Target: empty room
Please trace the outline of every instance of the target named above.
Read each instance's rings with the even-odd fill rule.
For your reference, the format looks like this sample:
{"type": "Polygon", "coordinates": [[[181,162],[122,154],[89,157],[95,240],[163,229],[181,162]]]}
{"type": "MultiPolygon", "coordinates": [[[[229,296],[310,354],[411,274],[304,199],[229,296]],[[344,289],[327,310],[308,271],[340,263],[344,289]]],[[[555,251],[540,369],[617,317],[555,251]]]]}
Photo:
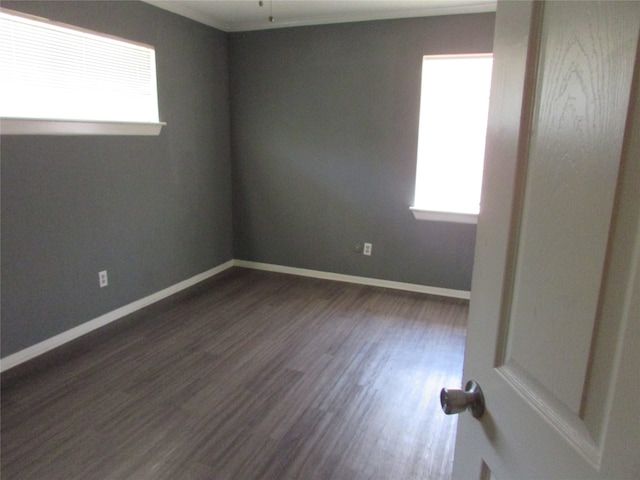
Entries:
{"type": "Polygon", "coordinates": [[[3,479],[293,479],[636,478],[640,473],[638,420],[624,415],[640,408],[636,366],[640,360],[640,131],[638,40],[640,3],[453,0],[365,1],[2,1],[1,100],[1,474],[3,479]]]}

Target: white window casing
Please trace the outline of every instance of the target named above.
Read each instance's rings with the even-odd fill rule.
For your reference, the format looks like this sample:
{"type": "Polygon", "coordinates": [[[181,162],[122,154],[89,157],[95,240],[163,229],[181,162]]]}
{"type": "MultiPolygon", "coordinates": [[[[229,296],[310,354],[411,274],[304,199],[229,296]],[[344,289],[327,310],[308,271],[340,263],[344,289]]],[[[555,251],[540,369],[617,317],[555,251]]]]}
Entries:
{"type": "Polygon", "coordinates": [[[417,219],[463,223],[476,223],[479,211],[492,64],[492,54],[425,56],[423,62],[415,199],[411,209],[417,219]]]}
{"type": "Polygon", "coordinates": [[[155,49],[149,46],[0,8],[0,115],[1,119],[0,132],[4,134],[93,135],[157,135],[164,124],[159,121],[155,56],[155,49]]]}

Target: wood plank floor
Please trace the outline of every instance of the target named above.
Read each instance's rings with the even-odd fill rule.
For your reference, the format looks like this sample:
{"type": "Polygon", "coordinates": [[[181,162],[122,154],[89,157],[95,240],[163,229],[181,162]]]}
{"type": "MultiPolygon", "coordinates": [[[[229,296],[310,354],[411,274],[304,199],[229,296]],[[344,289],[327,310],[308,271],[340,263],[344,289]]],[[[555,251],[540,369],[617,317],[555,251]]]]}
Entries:
{"type": "Polygon", "coordinates": [[[34,479],[136,479],[234,479],[449,479],[457,419],[441,413],[438,396],[441,386],[460,386],[467,313],[466,302],[386,289],[240,269],[234,269],[192,290],[138,313],[31,363],[5,372],[2,379],[1,470],[2,480],[34,479]]]}

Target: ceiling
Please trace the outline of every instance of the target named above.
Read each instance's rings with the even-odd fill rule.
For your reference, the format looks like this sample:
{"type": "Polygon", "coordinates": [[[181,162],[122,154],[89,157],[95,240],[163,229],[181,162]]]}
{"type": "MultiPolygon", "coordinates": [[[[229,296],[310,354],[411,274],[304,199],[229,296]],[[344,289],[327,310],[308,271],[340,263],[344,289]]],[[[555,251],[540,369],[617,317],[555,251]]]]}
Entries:
{"type": "Polygon", "coordinates": [[[496,11],[496,0],[263,0],[263,6],[259,6],[259,0],[143,0],[148,3],[227,32],[245,31],[296,26],[374,20],[496,11]],[[269,15],[273,16],[274,22],[269,21],[269,15]]]}

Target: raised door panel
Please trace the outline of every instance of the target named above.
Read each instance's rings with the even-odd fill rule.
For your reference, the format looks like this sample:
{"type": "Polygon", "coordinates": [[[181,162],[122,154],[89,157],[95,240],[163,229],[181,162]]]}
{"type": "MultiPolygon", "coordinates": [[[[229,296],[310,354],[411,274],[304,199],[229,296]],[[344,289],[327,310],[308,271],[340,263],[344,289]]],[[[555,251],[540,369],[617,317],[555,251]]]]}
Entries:
{"type": "Polygon", "coordinates": [[[464,371],[465,380],[476,379],[484,389],[487,411],[479,421],[466,414],[459,419],[454,478],[566,478],[597,479],[627,477],[636,469],[640,475],[640,460],[624,439],[640,441],[640,429],[632,408],[640,391],[628,363],[640,360],[640,353],[633,343],[640,319],[633,306],[638,304],[640,267],[640,200],[638,111],[640,2],[507,1],[498,3],[494,65],[481,212],[479,221],[464,371]],[[628,412],[622,414],[618,406],[624,405],[628,412]]]}

